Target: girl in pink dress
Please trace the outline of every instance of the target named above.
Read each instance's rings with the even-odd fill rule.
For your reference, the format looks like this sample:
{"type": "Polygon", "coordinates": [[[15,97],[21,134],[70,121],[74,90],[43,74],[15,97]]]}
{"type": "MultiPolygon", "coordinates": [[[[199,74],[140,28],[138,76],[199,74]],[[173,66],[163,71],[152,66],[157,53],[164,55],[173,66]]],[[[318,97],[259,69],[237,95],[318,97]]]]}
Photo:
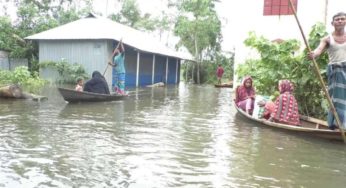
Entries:
{"type": "Polygon", "coordinates": [[[254,106],[255,94],[255,90],[253,86],[253,81],[251,77],[249,76],[248,76],[244,78],[241,86],[239,86],[236,90],[236,97],[235,102],[238,107],[245,111],[247,112],[245,113],[251,114],[253,110],[254,106]]]}

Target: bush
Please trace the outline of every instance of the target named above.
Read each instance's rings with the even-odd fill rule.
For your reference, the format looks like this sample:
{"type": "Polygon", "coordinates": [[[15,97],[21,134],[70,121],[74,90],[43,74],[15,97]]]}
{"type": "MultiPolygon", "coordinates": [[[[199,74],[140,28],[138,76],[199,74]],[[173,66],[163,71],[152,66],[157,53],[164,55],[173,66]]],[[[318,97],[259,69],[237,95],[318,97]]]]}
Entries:
{"type": "Polygon", "coordinates": [[[59,73],[59,78],[57,81],[58,83],[65,84],[75,84],[77,78],[81,78],[85,79],[88,78],[87,74],[84,68],[81,64],[74,63],[74,64],[69,63],[65,60],[60,61],[62,62],[52,62],[54,61],[44,62],[40,63],[40,68],[51,68],[55,70],[59,73]]]}
{"type": "Polygon", "coordinates": [[[31,93],[36,93],[36,94],[40,93],[46,82],[45,80],[39,78],[37,71],[32,74],[29,72],[28,67],[24,66],[19,66],[18,68],[17,66],[13,72],[9,71],[0,71],[0,84],[3,85],[16,84],[20,86],[24,91],[31,93]]]}

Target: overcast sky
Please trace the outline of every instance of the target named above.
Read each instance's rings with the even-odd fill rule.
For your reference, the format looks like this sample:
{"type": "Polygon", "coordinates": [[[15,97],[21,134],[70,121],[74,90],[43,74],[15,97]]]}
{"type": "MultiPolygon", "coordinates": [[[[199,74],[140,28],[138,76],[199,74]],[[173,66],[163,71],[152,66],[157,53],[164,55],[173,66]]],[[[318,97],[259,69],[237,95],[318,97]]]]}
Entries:
{"type": "MultiPolygon", "coordinates": [[[[222,46],[224,51],[232,51],[233,47],[231,31],[229,24],[232,12],[234,15],[234,11],[231,10],[232,6],[231,7],[232,0],[221,0],[221,2],[216,4],[216,9],[220,19],[222,23],[222,29],[223,41],[222,46]]],[[[137,0],[138,5],[142,13],[149,13],[154,16],[158,16],[163,11],[167,11],[166,0],[137,0]]],[[[94,0],[93,8],[96,12],[100,12],[104,15],[108,15],[116,12],[120,10],[121,6],[118,2],[118,0],[94,0]]],[[[14,6],[7,6],[7,12],[11,15],[13,15],[12,18],[14,20],[16,13],[16,9],[14,6]]],[[[4,15],[4,10],[0,9],[0,16],[4,15]]],[[[2,8],[2,4],[6,0],[0,0],[0,7],[2,8]]],[[[75,3],[79,4],[80,0],[74,0],[75,3]]],[[[11,5],[11,1],[6,4],[11,5]]],[[[239,0],[238,3],[242,3],[239,0]]]]}
{"type": "MultiPolygon", "coordinates": [[[[232,42],[232,38],[231,31],[229,26],[230,18],[232,17],[231,13],[235,11],[231,11],[231,0],[221,0],[221,2],[216,4],[216,9],[220,19],[222,23],[222,30],[223,40],[222,47],[224,51],[232,51],[234,46],[232,42]]],[[[166,4],[166,0],[137,0],[138,5],[142,13],[149,13],[154,16],[159,15],[163,11],[167,11],[166,4]]],[[[113,13],[121,8],[119,4],[118,5],[118,0],[99,0],[95,1],[93,6],[96,12],[100,12],[105,15],[110,15],[109,14],[113,13]]],[[[240,3],[242,2],[237,2],[240,3]]]]}

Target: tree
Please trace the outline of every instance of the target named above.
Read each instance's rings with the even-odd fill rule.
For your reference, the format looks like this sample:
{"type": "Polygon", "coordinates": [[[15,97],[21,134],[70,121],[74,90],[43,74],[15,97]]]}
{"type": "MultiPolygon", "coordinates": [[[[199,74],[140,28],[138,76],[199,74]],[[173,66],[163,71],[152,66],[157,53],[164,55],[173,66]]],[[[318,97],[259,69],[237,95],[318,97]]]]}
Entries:
{"type": "MultiPolygon", "coordinates": [[[[31,63],[36,59],[38,59],[38,48],[30,41],[23,40],[24,38],[30,35],[44,31],[52,28],[78,19],[80,15],[92,9],[88,7],[79,11],[76,10],[76,4],[71,0],[15,0],[11,2],[17,7],[17,18],[14,23],[9,22],[9,20],[5,18],[0,18],[0,22],[1,26],[5,26],[0,30],[0,48],[10,51],[10,57],[27,58],[29,61],[29,67],[33,67],[31,63]]],[[[86,4],[90,6],[90,0],[84,0],[86,4]]]]}
{"type": "Polygon", "coordinates": [[[178,18],[174,30],[175,34],[180,37],[180,42],[179,40],[178,46],[185,46],[191,54],[194,54],[196,62],[197,74],[197,83],[200,84],[200,65],[203,59],[215,59],[216,52],[220,50],[220,43],[222,38],[221,33],[221,23],[216,13],[215,9],[215,4],[216,0],[178,0],[175,5],[181,14],[178,18]]]}
{"type": "Polygon", "coordinates": [[[111,14],[110,17],[113,20],[136,29],[141,30],[148,31],[152,31],[156,29],[156,20],[152,18],[151,19],[151,14],[147,13],[142,16],[136,0],[123,0],[119,2],[122,3],[122,7],[119,13],[111,14]]]}

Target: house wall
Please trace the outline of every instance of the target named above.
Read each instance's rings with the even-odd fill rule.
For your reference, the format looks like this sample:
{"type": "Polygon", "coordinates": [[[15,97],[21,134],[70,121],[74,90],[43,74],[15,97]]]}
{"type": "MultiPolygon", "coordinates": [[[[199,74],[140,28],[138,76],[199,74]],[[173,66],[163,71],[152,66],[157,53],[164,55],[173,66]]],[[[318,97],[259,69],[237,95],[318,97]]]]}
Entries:
{"type": "Polygon", "coordinates": [[[167,84],[174,84],[176,83],[177,69],[177,60],[174,58],[169,58],[168,65],[168,69],[167,84]]]}
{"type": "MultiPolygon", "coordinates": [[[[285,39],[296,39],[301,41],[302,48],[305,47],[300,30],[293,15],[283,16],[263,16],[263,5],[264,1],[242,0],[230,4],[229,16],[230,24],[227,25],[224,32],[231,33],[230,37],[225,37],[225,42],[229,41],[234,44],[235,54],[235,70],[238,65],[244,63],[246,59],[256,57],[257,53],[244,45],[244,40],[247,38],[250,31],[255,31],[257,36],[263,36],[271,41],[278,38],[285,39]],[[237,11],[239,10],[247,10],[245,11],[237,11]]],[[[297,15],[304,32],[305,36],[308,36],[312,26],[318,22],[325,23],[328,31],[332,31],[331,23],[331,19],[334,14],[341,11],[345,11],[344,7],[346,7],[346,1],[334,0],[298,0],[297,15]]],[[[235,84],[240,84],[236,71],[233,79],[235,84]]]]}
{"type": "Polygon", "coordinates": [[[9,52],[0,50],[0,69],[4,70],[8,70],[12,71],[13,70],[17,67],[20,66],[28,66],[28,60],[23,58],[9,58],[9,52]]]}
{"type": "MultiPolygon", "coordinates": [[[[52,61],[58,62],[64,60],[70,63],[78,63],[83,65],[89,75],[96,70],[100,71],[105,77],[109,85],[114,85],[112,75],[113,68],[106,63],[112,60],[111,56],[113,49],[117,46],[117,42],[109,40],[99,40],[95,41],[91,40],[69,40],[55,41],[52,40],[48,41],[39,41],[39,62],[52,61]]],[[[138,52],[135,48],[125,45],[125,61],[126,77],[125,83],[126,87],[132,87],[136,86],[137,72],[137,58],[138,52]]],[[[141,52],[139,54],[140,63],[139,61],[139,86],[148,85],[152,84],[153,54],[149,53],[141,52]]],[[[156,55],[155,62],[155,74],[154,83],[159,82],[166,82],[166,64],[167,58],[164,56],[156,55]]],[[[169,58],[169,65],[168,69],[169,71],[168,80],[170,84],[175,83],[176,77],[176,68],[176,58],[169,58]]],[[[53,81],[59,76],[51,70],[46,69],[41,72],[41,76],[46,79],[53,81]]]]}
{"type": "MultiPolygon", "coordinates": [[[[137,55],[138,55],[137,51],[133,48],[126,48],[125,59],[126,77],[126,81],[125,81],[126,86],[133,87],[137,86],[136,85],[137,71],[137,55]]],[[[139,70],[141,70],[140,68],[139,70]]]]}
{"type": "MultiPolygon", "coordinates": [[[[107,44],[106,40],[96,40],[98,41],[86,40],[40,40],[39,43],[39,62],[53,61],[58,62],[62,61],[66,61],[70,63],[77,63],[83,65],[89,75],[95,70],[99,71],[103,74],[107,66],[108,58],[107,60],[108,52],[107,44]]],[[[45,70],[40,74],[43,78],[51,80],[49,70],[45,70]]]]}
{"type": "Polygon", "coordinates": [[[9,70],[10,67],[9,64],[8,52],[4,51],[1,51],[0,49],[0,69],[7,70],[9,70]]]}
{"type": "MultiPolygon", "coordinates": [[[[152,77],[153,59],[153,54],[147,53],[142,53],[144,52],[140,53],[140,60],[139,71],[140,69],[139,76],[139,86],[148,85],[152,84],[152,77]]],[[[156,63],[158,63],[157,61],[156,63]]]]}
{"type": "Polygon", "coordinates": [[[156,58],[155,63],[156,61],[155,65],[154,76],[154,83],[162,82],[166,83],[166,64],[167,58],[163,56],[159,55],[157,55],[156,58]]]}

